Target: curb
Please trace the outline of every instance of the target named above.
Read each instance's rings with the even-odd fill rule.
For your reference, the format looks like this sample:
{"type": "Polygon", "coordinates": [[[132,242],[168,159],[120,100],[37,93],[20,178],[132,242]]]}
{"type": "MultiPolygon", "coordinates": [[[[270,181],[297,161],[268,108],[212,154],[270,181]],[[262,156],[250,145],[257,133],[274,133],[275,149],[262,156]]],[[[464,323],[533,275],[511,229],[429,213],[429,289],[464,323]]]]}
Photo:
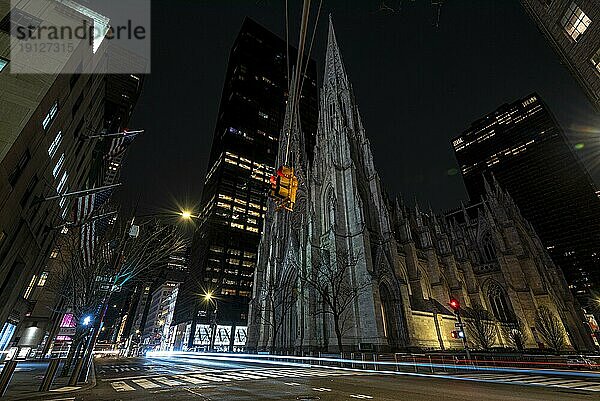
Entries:
{"type": "MultiPolygon", "coordinates": [[[[95,364],[92,358],[92,368],[90,372],[90,377],[88,383],[84,385],[79,388],[73,390],[63,391],[57,391],[58,389],[51,390],[46,392],[33,392],[26,395],[22,395],[13,397],[9,395],[4,397],[7,401],[15,401],[38,400],[48,400],[52,398],[52,397],[73,395],[90,389],[96,386],[97,382],[96,381],[95,364]]],[[[58,387],[63,388],[68,386],[58,387]]]]}

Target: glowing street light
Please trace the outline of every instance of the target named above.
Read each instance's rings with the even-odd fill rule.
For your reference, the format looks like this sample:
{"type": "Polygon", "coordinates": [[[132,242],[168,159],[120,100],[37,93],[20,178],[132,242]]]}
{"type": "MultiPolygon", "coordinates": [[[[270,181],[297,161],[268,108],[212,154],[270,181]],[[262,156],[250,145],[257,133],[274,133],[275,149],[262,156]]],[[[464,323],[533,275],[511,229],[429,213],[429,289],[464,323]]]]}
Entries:
{"type": "Polygon", "coordinates": [[[86,326],[90,324],[92,320],[92,316],[88,315],[84,317],[82,323],[85,327],[86,326]]]}

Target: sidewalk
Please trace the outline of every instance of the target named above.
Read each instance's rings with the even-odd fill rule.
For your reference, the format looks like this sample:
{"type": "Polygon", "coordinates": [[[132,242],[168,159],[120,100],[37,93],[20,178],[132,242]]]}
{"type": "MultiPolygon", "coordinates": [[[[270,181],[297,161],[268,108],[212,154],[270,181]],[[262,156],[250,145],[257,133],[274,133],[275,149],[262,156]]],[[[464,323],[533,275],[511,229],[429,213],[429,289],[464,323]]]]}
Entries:
{"type": "Polygon", "coordinates": [[[92,366],[87,384],[82,384],[75,386],[68,386],[69,377],[59,377],[62,366],[62,362],[59,368],[57,374],[49,392],[37,392],[41,384],[48,364],[48,361],[24,361],[18,363],[17,367],[9,385],[7,391],[2,399],[14,401],[21,400],[44,400],[51,396],[85,390],[94,387],[96,383],[95,372],[95,365],[92,366]]]}

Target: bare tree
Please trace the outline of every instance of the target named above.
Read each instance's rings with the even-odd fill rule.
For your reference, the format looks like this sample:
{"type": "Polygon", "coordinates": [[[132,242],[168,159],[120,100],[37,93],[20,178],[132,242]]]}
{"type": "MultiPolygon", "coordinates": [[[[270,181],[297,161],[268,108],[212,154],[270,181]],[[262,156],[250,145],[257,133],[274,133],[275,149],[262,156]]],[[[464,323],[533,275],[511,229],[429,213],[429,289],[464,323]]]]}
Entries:
{"type": "Polygon", "coordinates": [[[564,348],[566,340],[566,333],[560,320],[547,306],[541,306],[536,310],[535,319],[535,325],[536,329],[542,338],[552,350],[558,353],[562,349],[564,348]]]}
{"type": "Polygon", "coordinates": [[[259,295],[261,309],[259,315],[260,322],[271,328],[270,333],[271,352],[275,352],[277,345],[278,337],[285,320],[286,315],[288,315],[296,299],[296,289],[295,285],[297,276],[294,274],[285,275],[280,273],[275,275],[271,274],[269,277],[268,282],[264,284],[259,295]]]}
{"type": "Polygon", "coordinates": [[[496,338],[496,333],[495,320],[491,313],[479,305],[476,305],[472,308],[467,309],[467,317],[469,318],[466,322],[466,326],[471,340],[475,346],[481,349],[486,350],[490,349],[495,342],[496,338]]]}
{"type": "Polygon", "coordinates": [[[513,347],[519,351],[523,351],[525,347],[525,343],[527,339],[526,331],[525,326],[522,320],[515,316],[514,317],[512,322],[502,323],[502,332],[505,338],[509,343],[513,347]]]}
{"type": "Polygon", "coordinates": [[[48,288],[56,297],[56,312],[63,314],[72,314],[75,325],[75,334],[62,373],[67,375],[77,351],[81,349],[91,332],[92,324],[91,318],[98,319],[102,317],[104,308],[112,293],[140,274],[161,264],[166,263],[170,255],[185,248],[186,242],[174,227],[161,224],[157,221],[151,222],[141,228],[138,236],[134,238],[128,234],[131,225],[128,221],[118,226],[114,224],[104,235],[93,242],[93,253],[88,250],[89,242],[84,241],[81,227],[73,227],[60,236],[58,243],[58,253],[48,278],[48,288]],[[90,320],[86,321],[84,316],[90,316],[90,320]]]}
{"type": "Polygon", "coordinates": [[[311,270],[301,275],[301,279],[319,295],[322,307],[316,312],[332,316],[339,352],[343,352],[342,336],[350,328],[351,316],[351,308],[356,299],[371,285],[372,279],[367,273],[354,278],[354,271],[362,255],[352,255],[346,251],[336,251],[335,260],[331,260],[330,252],[322,249],[319,253],[319,260],[313,265],[311,270]]]}

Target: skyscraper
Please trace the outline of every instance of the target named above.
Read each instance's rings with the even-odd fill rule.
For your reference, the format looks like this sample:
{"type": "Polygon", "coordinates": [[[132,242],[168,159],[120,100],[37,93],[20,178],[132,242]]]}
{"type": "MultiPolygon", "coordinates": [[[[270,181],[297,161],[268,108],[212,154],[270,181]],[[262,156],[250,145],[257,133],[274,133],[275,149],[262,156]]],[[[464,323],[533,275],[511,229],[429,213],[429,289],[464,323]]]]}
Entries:
{"type": "MultiPolygon", "coordinates": [[[[288,70],[286,42],[250,19],[246,17],[230,54],[203,192],[198,228],[195,233],[191,254],[189,279],[181,288],[175,313],[174,323],[192,322],[190,330],[195,333],[196,323],[206,323],[213,317],[204,315],[205,319],[197,319],[199,312],[205,311],[206,305],[202,303],[202,294],[211,293],[217,297],[218,309],[216,320],[219,325],[246,326],[248,304],[252,291],[253,277],[267,199],[269,177],[274,171],[279,134],[282,128],[288,89],[288,70]]],[[[303,129],[307,137],[307,149],[311,150],[316,130],[317,106],[316,64],[311,60],[308,65],[300,108],[303,129]]],[[[290,73],[296,58],[296,50],[289,47],[290,73]]],[[[193,345],[193,334],[188,343],[193,345]]]]}
{"type": "Polygon", "coordinates": [[[74,198],[62,197],[67,193],[101,185],[108,169],[114,179],[120,166],[104,160],[102,151],[109,141],[88,140],[88,135],[125,126],[129,118],[142,88],[143,76],[131,74],[108,75],[103,68],[98,67],[93,73],[77,73],[82,65],[94,65],[106,55],[106,40],[94,52],[87,41],[73,39],[73,53],[63,59],[48,57],[48,65],[56,65],[56,74],[19,75],[28,64],[11,52],[11,35],[20,27],[31,29],[44,24],[52,26],[87,20],[93,11],[84,7],[73,8],[75,2],[58,6],[52,2],[35,3],[24,2],[0,2],[0,109],[2,113],[0,131],[0,170],[7,172],[0,181],[0,193],[5,193],[0,211],[0,352],[11,344],[34,349],[51,337],[50,333],[59,328],[60,318],[53,307],[57,297],[45,285],[52,280],[54,263],[58,257],[57,244],[63,231],[57,229],[70,218],[74,198]],[[26,90],[22,89],[24,81],[32,81],[26,90]]]}
{"type": "Polygon", "coordinates": [[[492,179],[491,174],[512,197],[524,216],[533,226],[554,260],[563,270],[571,289],[581,298],[600,283],[600,202],[593,181],[574,153],[563,131],[546,105],[537,94],[532,94],[511,104],[505,104],[493,112],[471,124],[470,128],[453,140],[453,145],[471,201],[477,203],[485,192],[483,174],[492,179]]]}
{"type": "Polygon", "coordinates": [[[582,88],[589,99],[598,111],[600,111],[600,9],[596,0],[521,0],[523,6],[560,58],[562,63],[566,66],[582,88]]]}

